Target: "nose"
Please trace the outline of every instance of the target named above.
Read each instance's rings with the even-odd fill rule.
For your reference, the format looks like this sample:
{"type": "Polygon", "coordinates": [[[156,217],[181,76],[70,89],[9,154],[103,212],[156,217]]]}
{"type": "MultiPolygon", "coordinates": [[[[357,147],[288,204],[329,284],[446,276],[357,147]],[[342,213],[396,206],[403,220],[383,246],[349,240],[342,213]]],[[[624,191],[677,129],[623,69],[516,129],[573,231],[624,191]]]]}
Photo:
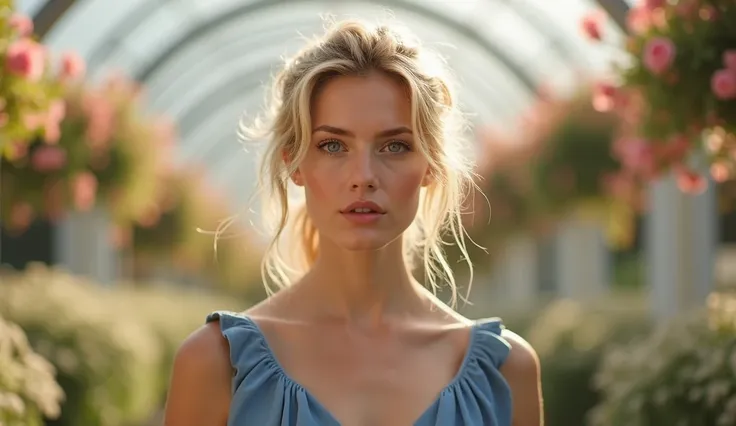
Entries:
{"type": "Polygon", "coordinates": [[[376,166],[374,157],[369,150],[359,150],[353,154],[353,160],[349,166],[351,170],[350,179],[350,185],[353,190],[357,190],[364,189],[373,190],[377,188],[378,182],[377,176],[375,168],[376,166]]]}

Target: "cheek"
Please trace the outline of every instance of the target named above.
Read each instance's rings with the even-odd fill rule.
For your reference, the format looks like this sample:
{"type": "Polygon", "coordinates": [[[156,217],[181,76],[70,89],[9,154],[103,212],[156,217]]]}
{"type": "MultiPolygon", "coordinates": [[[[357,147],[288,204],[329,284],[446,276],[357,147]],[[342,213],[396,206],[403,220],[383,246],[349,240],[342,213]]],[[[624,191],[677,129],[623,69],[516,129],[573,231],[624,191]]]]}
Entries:
{"type": "Polygon", "coordinates": [[[399,174],[394,180],[394,184],[390,185],[392,189],[393,197],[397,200],[407,200],[418,201],[425,175],[425,168],[413,168],[399,174]]]}
{"type": "Polygon", "coordinates": [[[315,167],[309,164],[305,164],[300,168],[300,172],[304,187],[305,193],[309,200],[317,203],[328,200],[332,196],[337,193],[337,186],[340,181],[334,178],[334,173],[324,167],[315,167]]]}

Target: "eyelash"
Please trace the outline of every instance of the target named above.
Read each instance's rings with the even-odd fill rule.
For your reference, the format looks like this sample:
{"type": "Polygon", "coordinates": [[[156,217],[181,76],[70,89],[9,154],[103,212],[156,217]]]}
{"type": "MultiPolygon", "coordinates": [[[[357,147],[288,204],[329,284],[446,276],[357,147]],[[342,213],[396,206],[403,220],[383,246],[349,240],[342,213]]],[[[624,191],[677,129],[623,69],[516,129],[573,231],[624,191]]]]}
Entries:
{"type": "MultiPolygon", "coordinates": [[[[319,149],[326,154],[332,156],[337,154],[340,152],[330,152],[323,149],[326,146],[331,143],[337,143],[343,146],[343,145],[339,140],[333,139],[328,139],[321,142],[317,147],[319,149]]],[[[411,145],[406,142],[399,140],[392,140],[387,142],[382,149],[393,144],[401,144],[407,151],[411,151],[411,145]]]]}

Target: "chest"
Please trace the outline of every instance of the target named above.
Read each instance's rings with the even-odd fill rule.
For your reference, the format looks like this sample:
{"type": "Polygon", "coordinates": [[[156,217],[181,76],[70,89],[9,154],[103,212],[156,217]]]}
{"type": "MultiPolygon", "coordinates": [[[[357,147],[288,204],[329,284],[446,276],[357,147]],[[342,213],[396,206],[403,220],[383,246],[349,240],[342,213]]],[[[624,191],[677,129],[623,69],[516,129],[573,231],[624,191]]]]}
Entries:
{"type": "Polygon", "coordinates": [[[288,377],[303,387],[343,426],[412,426],[437,400],[440,394],[457,376],[465,357],[469,341],[469,332],[465,330],[437,332],[408,332],[373,335],[357,335],[338,330],[325,331],[321,330],[279,330],[272,334],[275,338],[268,340],[271,350],[288,377]]]}

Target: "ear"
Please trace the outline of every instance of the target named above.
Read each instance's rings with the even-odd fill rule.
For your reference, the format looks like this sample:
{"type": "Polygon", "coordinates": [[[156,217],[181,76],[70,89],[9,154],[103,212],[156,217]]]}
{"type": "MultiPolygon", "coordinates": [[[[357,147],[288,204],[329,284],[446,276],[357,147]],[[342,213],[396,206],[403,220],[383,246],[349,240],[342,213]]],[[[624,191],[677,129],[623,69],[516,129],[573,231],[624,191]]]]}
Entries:
{"type": "MultiPolygon", "coordinates": [[[[297,169],[294,173],[292,173],[290,177],[293,183],[298,186],[303,186],[303,184],[301,174],[298,168],[297,169]]],[[[287,167],[291,164],[291,157],[286,150],[282,150],[282,158],[287,167]]]]}
{"type": "Polygon", "coordinates": [[[294,184],[298,186],[303,186],[303,183],[300,171],[298,169],[291,175],[291,179],[294,184]]]}
{"type": "Polygon", "coordinates": [[[426,187],[432,184],[435,180],[430,168],[428,168],[422,180],[421,185],[422,187],[426,187]]]}

